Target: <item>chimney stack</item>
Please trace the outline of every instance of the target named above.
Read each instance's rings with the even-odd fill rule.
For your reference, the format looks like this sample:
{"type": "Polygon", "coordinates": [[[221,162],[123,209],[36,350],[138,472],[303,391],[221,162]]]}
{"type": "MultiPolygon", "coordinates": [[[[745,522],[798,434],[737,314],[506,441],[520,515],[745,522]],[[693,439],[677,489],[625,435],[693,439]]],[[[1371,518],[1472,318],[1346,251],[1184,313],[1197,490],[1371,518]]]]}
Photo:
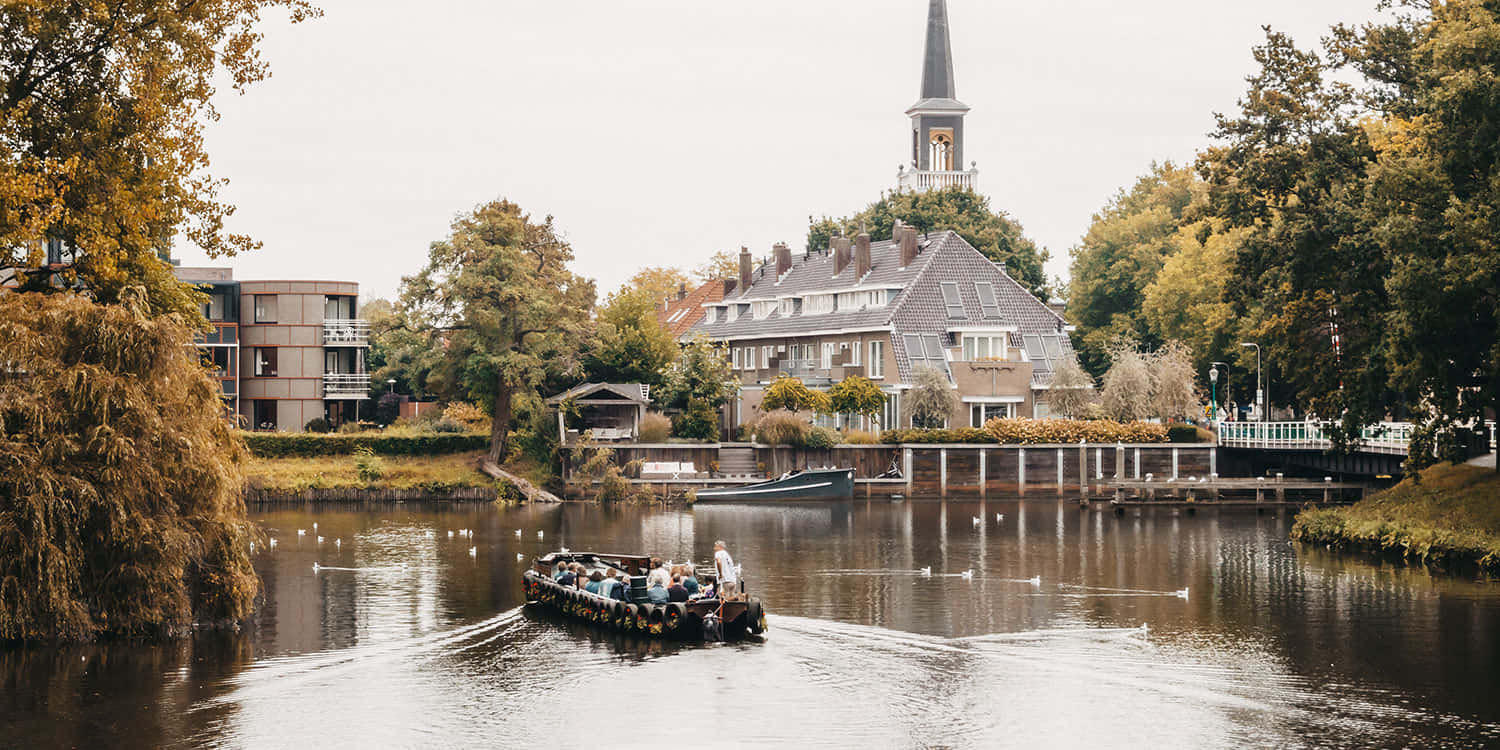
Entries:
{"type": "Polygon", "coordinates": [[[791,253],[788,245],[783,242],[778,242],[773,246],[773,250],[776,266],[776,272],[778,279],[791,269],[792,264],[791,253]]]}
{"type": "Polygon", "coordinates": [[[854,256],[855,270],[855,277],[856,281],[863,278],[871,268],[871,262],[870,235],[865,231],[856,236],[854,256]]]}
{"type": "Polygon", "coordinates": [[[900,259],[901,267],[908,267],[915,259],[917,255],[917,233],[915,227],[909,226],[902,226],[902,231],[899,239],[900,251],[900,259]]]}
{"type": "Polygon", "coordinates": [[[834,238],[834,277],[843,273],[844,267],[849,266],[849,237],[845,237],[840,235],[834,238]]]}
{"type": "Polygon", "coordinates": [[[739,287],[742,293],[747,290],[751,286],[752,278],[752,258],[750,253],[746,247],[742,247],[739,256],[739,287]]]}

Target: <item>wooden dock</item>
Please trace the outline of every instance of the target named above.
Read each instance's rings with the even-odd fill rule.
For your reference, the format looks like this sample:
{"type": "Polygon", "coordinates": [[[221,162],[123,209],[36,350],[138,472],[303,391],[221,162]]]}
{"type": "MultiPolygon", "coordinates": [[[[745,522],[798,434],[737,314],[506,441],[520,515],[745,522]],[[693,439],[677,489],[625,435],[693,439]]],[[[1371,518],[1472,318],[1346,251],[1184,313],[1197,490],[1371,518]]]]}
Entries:
{"type": "Polygon", "coordinates": [[[1377,487],[1371,483],[1334,481],[1331,477],[1320,480],[1277,477],[1231,478],[1218,477],[1162,479],[1114,479],[1101,483],[1112,495],[1111,504],[1139,506],[1154,505],[1182,506],[1186,505],[1232,507],[1299,507],[1306,504],[1342,504],[1356,502],[1377,487]]]}

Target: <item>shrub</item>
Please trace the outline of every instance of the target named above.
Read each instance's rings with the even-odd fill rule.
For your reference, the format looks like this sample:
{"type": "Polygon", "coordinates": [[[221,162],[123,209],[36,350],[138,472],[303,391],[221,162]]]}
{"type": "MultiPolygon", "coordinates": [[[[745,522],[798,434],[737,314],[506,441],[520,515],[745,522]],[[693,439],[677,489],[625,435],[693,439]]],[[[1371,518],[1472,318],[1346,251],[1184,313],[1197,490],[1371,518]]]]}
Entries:
{"type": "Polygon", "coordinates": [[[339,426],[337,432],[340,434],[357,434],[364,431],[364,424],[357,422],[345,422],[339,426]]]}
{"type": "Polygon", "coordinates": [[[777,410],[764,415],[755,425],[755,437],[758,442],[771,445],[801,446],[805,444],[808,432],[811,426],[808,421],[789,411],[777,410]]]}
{"type": "Polygon", "coordinates": [[[780,374],[765,388],[762,404],[762,408],[769,412],[781,410],[800,411],[813,411],[819,413],[830,413],[830,399],[828,394],[810,389],[798,378],[780,374]]]}
{"type": "Polygon", "coordinates": [[[858,445],[868,445],[879,444],[881,441],[881,436],[874,432],[855,429],[849,429],[844,432],[842,440],[843,444],[858,445]]]}
{"type": "Polygon", "coordinates": [[[754,436],[755,425],[751,423],[739,424],[735,429],[735,440],[738,442],[748,442],[752,440],[754,436]]]}
{"type": "Polygon", "coordinates": [[[802,446],[807,448],[822,449],[832,448],[840,443],[840,436],[837,431],[827,427],[819,426],[814,426],[805,434],[802,446]]]}
{"type": "Polygon", "coordinates": [[[1193,425],[1183,424],[1173,424],[1167,427],[1166,436],[1167,442],[1176,443],[1196,443],[1213,442],[1213,435],[1206,430],[1193,425]]]}
{"type": "Polygon", "coordinates": [[[431,432],[453,434],[468,432],[468,428],[462,424],[444,417],[432,423],[429,428],[431,432]]]}
{"type": "Polygon", "coordinates": [[[671,421],[672,434],[682,439],[715,441],[719,438],[717,408],[702,402],[694,402],[681,412],[673,417],[671,421]]]}
{"type": "Polygon", "coordinates": [[[459,401],[448,404],[442,412],[442,418],[465,425],[477,431],[487,432],[490,428],[491,419],[490,415],[472,403],[459,401]]]}
{"type": "Polygon", "coordinates": [[[369,447],[358,449],[355,454],[355,461],[357,474],[360,481],[367,483],[377,481],[384,475],[384,463],[369,447]]]}
{"type": "Polygon", "coordinates": [[[669,438],[672,432],[673,425],[671,420],[662,414],[651,413],[646,415],[640,422],[638,440],[647,443],[658,443],[663,442],[669,438]]]}
{"type": "Polygon", "coordinates": [[[480,434],[422,434],[395,436],[376,433],[352,434],[339,434],[241,433],[246,445],[253,455],[269,458],[350,455],[362,448],[369,448],[375,455],[435,455],[484,450],[489,446],[489,436],[480,434]]]}
{"type": "Polygon", "coordinates": [[[311,433],[327,433],[332,430],[332,426],[327,419],[320,417],[315,417],[304,424],[304,431],[311,433]]]}
{"type": "Polygon", "coordinates": [[[902,429],[888,430],[881,434],[881,442],[888,444],[911,443],[1070,444],[1082,442],[1095,443],[1158,443],[1167,441],[1167,430],[1163,425],[1140,422],[1120,423],[1106,420],[1026,419],[991,419],[984,428],[925,429],[902,429]]]}

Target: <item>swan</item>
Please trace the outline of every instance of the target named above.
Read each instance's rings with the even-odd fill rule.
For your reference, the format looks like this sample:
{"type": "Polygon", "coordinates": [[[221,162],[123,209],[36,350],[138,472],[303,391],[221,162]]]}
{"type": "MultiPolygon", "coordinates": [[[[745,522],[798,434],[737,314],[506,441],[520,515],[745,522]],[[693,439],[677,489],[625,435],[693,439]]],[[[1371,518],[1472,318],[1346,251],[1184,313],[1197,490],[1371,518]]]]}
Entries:
{"type": "Polygon", "coordinates": [[[521,553],[517,553],[516,556],[517,561],[521,561],[524,560],[524,555],[521,553]]]}
{"type": "Polygon", "coordinates": [[[537,538],[540,539],[544,538],[544,531],[542,530],[538,530],[537,533],[537,538]]]}
{"type": "Polygon", "coordinates": [[[972,524],[977,527],[981,522],[981,518],[975,515],[972,519],[972,524]]]}
{"type": "Polygon", "coordinates": [[[341,548],[341,540],[340,538],[336,538],[335,542],[336,548],[341,548]]]}
{"type": "Polygon", "coordinates": [[[968,569],[960,573],[961,577],[966,580],[971,580],[974,574],[972,569],[968,569]]]}
{"type": "Polygon", "coordinates": [[[451,539],[452,538],[454,537],[454,531],[450,530],[447,533],[447,537],[451,539]]]}
{"type": "Polygon", "coordinates": [[[919,569],[919,574],[924,577],[931,577],[931,567],[927,566],[919,569]]]}
{"type": "Polygon", "coordinates": [[[998,523],[1003,522],[1004,517],[1002,513],[997,513],[996,516],[996,522],[998,523]]]}
{"type": "Polygon", "coordinates": [[[522,535],[522,530],[518,528],[514,530],[515,537],[520,538],[522,535]]]}
{"type": "Polygon", "coordinates": [[[469,556],[473,557],[477,556],[477,547],[471,546],[468,551],[469,556]]]}
{"type": "Polygon", "coordinates": [[[321,535],[316,537],[316,542],[320,545],[324,542],[324,538],[321,535]]]}
{"type": "Polygon", "coordinates": [[[563,547],[559,549],[559,553],[566,554],[570,552],[569,548],[563,547]]]}
{"type": "Polygon", "coordinates": [[[1144,478],[1147,481],[1151,481],[1153,478],[1153,474],[1151,473],[1147,473],[1144,478]]]}
{"type": "Polygon", "coordinates": [[[1041,584],[1041,579],[1039,575],[1036,575],[1027,581],[1033,586],[1039,587],[1041,584]]]}
{"type": "Polygon", "coordinates": [[[312,567],[313,567],[313,571],[315,574],[319,572],[320,568],[319,563],[315,562],[312,567]]]}
{"type": "Polygon", "coordinates": [[[274,538],[270,538],[268,542],[269,547],[274,549],[277,545],[278,541],[274,538]]]}
{"type": "Polygon", "coordinates": [[[1148,623],[1142,623],[1139,629],[1144,633],[1149,633],[1150,629],[1148,623]]]}
{"type": "Polygon", "coordinates": [[[296,534],[300,537],[301,536],[305,536],[307,530],[303,529],[298,529],[296,534]]]}
{"type": "Polygon", "coordinates": [[[1189,599],[1189,588],[1185,588],[1175,592],[1175,596],[1182,599],[1187,600],[1189,599]]]}
{"type": "Polygon", "coordinates": [[[256,545],[253,541],[249,543],[249,549],[251,553],[255,553],[255,549],[256,545]]]}

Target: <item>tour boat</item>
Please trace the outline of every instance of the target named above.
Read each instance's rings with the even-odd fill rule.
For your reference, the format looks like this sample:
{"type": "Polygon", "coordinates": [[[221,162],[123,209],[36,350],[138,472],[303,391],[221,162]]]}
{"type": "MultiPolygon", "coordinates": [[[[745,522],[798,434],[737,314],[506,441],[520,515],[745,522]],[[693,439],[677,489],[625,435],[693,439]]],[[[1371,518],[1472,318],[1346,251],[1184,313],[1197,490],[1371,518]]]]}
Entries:
{"type": "MultiPolygon", "coordinates": [[[[652,604],[647,600],[645,583],[650,561],[650,556],[558,551],[534,559],[532,566],[522,574],[527,603],[551,609],[569,618],[592,623],[598,626],[644,636],[690,640],[763,633],[766,628],[765,611],[757,598],[740,593],[724,598],[701,598],[663,604],[652,604]],[[628,573],[630,585],[627,602],[596,595],[575,586],[565,586],[554,581],[553,574],[559,562],[582,564],[587,571],[614,569],[628,573]]],[[[697,577],[705,588],[715,580],[713,573],[700,573],[697,577]]]]}
{"type": "Polygon", "coordinates": [[[822,468],[790,472],[772,480],[736,487],[716,489],[704,489],[696,491],[695,502],[751,502],[774,501],[847,500],[853,498],[853,482],[854,468],[822,468]]]}

